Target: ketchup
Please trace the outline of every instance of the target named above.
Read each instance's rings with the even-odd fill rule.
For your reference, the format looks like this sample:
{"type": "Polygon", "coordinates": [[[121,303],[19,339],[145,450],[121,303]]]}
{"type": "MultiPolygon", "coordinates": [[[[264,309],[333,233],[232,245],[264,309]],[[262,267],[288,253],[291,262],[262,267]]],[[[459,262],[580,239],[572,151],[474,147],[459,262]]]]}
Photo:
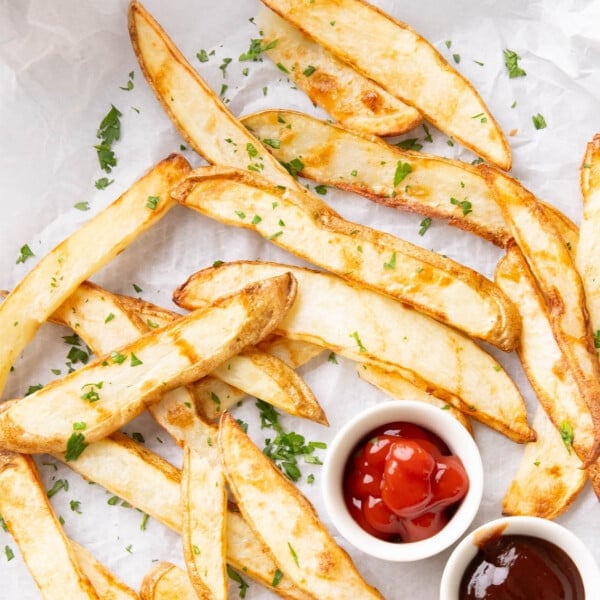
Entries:
{"type": "Polygon", "coordinates": [[[554,544],[542,539],[525,535],[503,535],[496,533],[481,544],[477,554],[467,567],[460,583],[459,600],[584,600],[585,596],[582,578],[574,563],[564,551],[554,544]]]}
{"type": "Polygon", "coordinates": [[[445,526],[468,490],[468,478],[460,459],[452,454],[440,437],[419,426],[405,422],[394,422],[378,428],[367,435],[356,447],[346,465],[344,476],[344,496],[347,508],[354,519],[365,531],[380,539],[391,542],[414,542],[433,536],[445,526]]]}

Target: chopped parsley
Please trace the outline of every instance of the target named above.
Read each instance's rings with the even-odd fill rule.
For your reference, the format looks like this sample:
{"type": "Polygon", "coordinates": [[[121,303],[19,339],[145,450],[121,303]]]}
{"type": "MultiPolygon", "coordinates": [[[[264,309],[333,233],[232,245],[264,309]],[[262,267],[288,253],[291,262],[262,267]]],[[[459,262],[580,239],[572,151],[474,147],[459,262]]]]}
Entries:
{"type": "Polygon", "coordinates": [[[109,313],[105,319],[104,323],[106,324],[115,319],[115,316],[113,312],[109,313]]]}
{"type": "Polygon", "coordinates": [[[82,514],[82,511],[80,510],[81,502],[75,500],[71,500],[69,504],[70,506],[71,511],[75,512],[78,514],[82,514]]]}
{"type": "Polygon", "coordinates": [[[339,364],[337,360],[337,358],[334,352],[330,352],[328,356],[328,362],[334,363],[335,364],[339,364]]]}
{"type": "Polygon", "coordinates": [[[423,145],[419,143],[419,138],[408,138],[397,143],[394,145],[400,148],[405,150],[420,151],[423,147],[423,145]]]}
{"type": "Polygon", "coordinates": [[[514,78],[521,77],[526,75],[526,71],[519,67],[518,62],[521,58],[515,51],[506,48],[503,52],[505,65],[507,69],[510,78],[514,78]]]}
{"type": "Polygon", "coordinates": [[[197,54],[196,52],[196,56],[200,62],[204,63],[209,61],[209,58],[208,54],[205,49],[201,49],[197,54]]]}
{"type": "Polygon", "coordinates": [[[47,491],[47,498],[51,498],[55,495],[62,490],[68,491],[69,487],[68,481],[65,479],[58,479],[50,490],[47,491]]]}
{"type": "Polygon", "coordinates": [[[450,198],[450,203],[461,208],[463,213],[463,216],[465,216],[472,212],[472,203],[467,200],[460,201],[455,198],[451,197],[453,198],[450,198]]]}
{"type": "Polygon", "coordinates": [[[459,64],[461,59],[460,54],[454,53],[452,56],[455,63],[458,64],[459,64]]]}
{"type": "Polygon", "coordinates": [[[114,182],[114,180],[109,180],[109,179],[105,177],[100,177],[102,178],[97,179],[94,184],[97,190],[102,190],[106,188],[114,182]]]}
{"type": "Polygon", "coordinates": [[[7,561],[11,561],[14,557],[14,553],[10,546],[6,545],[5,545],[5,553],[7,561]]]}
{"type": "Polygon", "coordinates": [[[277,434],[273,440],[266,438],[263,452],[290,480],[296,482],[301,478],[302,474],[298,464],[298,457],[302,456],[306,464],[322,464],[321,459],[314,454],[314,450],[327,448],[325,443],[312,441],[306,442],[304,436],[292,431],[288,432],[284,429],[279,420],[280,414],[273,406],[261,400],[257,400],[256,405],[260,412],[261,428],[272,428],[277,434]]]}
{"type": "Polygon", "coordinates": [[[272,587],[276,587],[281,581],[283,577],[283,574],[281,570],[277,569],[276,570],[273,579],[272,584],[271,582],[272,587]]]}
{"type": "Polygon", "coordinates": [[[152,210],[156,210],[157,207],[160,200],[160,197],[156,196],[148,196],[147,199],[146,203],[146,207],[152,210]]]}
{"type": "Polygon", "coordinates": [[[299,562],[297,554],[290,542],[288,542],[288,547],[291,555],[297,567],[298,566],[299,568],[299,562]]]}
{"type": "Polygon", "coordinates": [[[9,531],[5,521],[3,517],[0,514],[0,527],[6,532],[8,532],[9,531]]]}
{"type": "Polygon", "coordinates": [[[74,430],[67,442],[66,452],[64,457],[66,462],[73,461],[77,459],[89,444],[85,441],[85,437],[83,433],[79,432],[77,434],[74,430]]]}
{"type": "Polygon", "coordinates": [[[254,216],[251,222],[253,225],[257,225],[258,224],[262,221],[262,217],[261,217],[258,215],[254,215],[254,216]]]}
{"type": "Polygon", "coordinates": [[[222,71],[224,79],[226,76],[226,70],[228,66],[232,61],[232,59],[227,57],[223,59],[223,63],[218,68],[222,71]]]}
{"type": "Polygon", "coordinates": [[[81,211],[86,211],[90,210],[90,207],[88,202],[82,201],[84,202],[79,202],[75,204],[74,203],[74,208],[81,211]]]}
{"type": "Polygon", "coordinates": [[[320,184],[322,185],[318,185],[314,188],[318,195],[326,195],[327,193],[327,187],[328,186],[320,184]]]}
{"type": "Polygon", "coordinates": [[[295,158],[288,162],[281,162],[282,166],[289,172],[292,177],[297,178],[298,174],[304,170],[304,164],[300,158],[295,158]]]}
{"type": "Polygon", "coordinates": [[[133,367],[138,366],[143,364],[143,360],[142,362],[132,351],[131,355],[131,359],[130,366],[133,367]]]}
{"type": "Polygon", "coordinates": [[[86,429],[87,425],[85,422],[77,422],[73,423],[73,430],[76,431],[82,431],[86,429]]]}
{"type": "Polygon", "coordinates": [[[424,140],[430,143],[433,143],[433,138],[429,129],[428,125],[424,123],[423,125],[423,129],[425,133],[425,137],[424,140]]]}
{"type": "Polygon", "coordinates": [[[396,252],[393,252],[388,262],[384,262],[384,269],[391,270],[395,269],[396,267],[396,252]]]}
{"type": "Polygon", "coordinates": [[[20,253],[16,261],[16,264],[24,263],[28,258],[32,257],[36,256],[35,255],[30,248],[28,244],[24,244],[20,249],[20,253]]]}
{"type": "Polygon", "coordinates": [[[30,385],[25,395],[26,396],[30,395],[42,389],[44,385],[40,384],[35,384],[37,385],[30,385]]]}
{"type": "Polygon", "coordinates": [[[594,346],[596,349],[600,348],[600,330],[597,330],[593,335],[594,346]]]}
{"type": "Polygon", "coordinates": [[[310,77],[315,71],[316,69],[314,66],[310,65],[303,71],[303,73],[306,77],[310,77]]]}
{"type": "Polygon", "coordinates": [[[145,531],[146,531],[147,527],[147,524],[149,519],[149,515],[146,513],[144,513],[142,519],[140,526],[140,530],[145,531]]]}
{"type": "Polygon", "coordinates": [[[355,341],[358,347],[360,353],[363,353],[367,351],[366,347],[363,345],[359,335],[357,331],[352,332],[349,337],[353,338],[355,341]]]}
{"type": "Polygon", "coordinates": [[[432,223],[432,219],[431,217],[427,217],[422,220],[420,224],[420,228],[418,232],[419,235],[422,236],[427,232],[432,223]]]}
{"type": "Polygon", "coordinates": [[[238,60],[241,62],[248,61],[257,61],[262,53],[263,52],[271,49],[276,47],[278,40],[276,39],[263,45],[263,39],[251,39],[249,49],[244,53],[240,55],[238,60]]]}
{"type": "Polygon", "coordinates": [[[135,71],[130,71],[128,76],[129,78],[126,85],[124,86],[119,86],[121,90],[127,91],[131,91],[134,87],[134,83],[133,82],[135,73],[133,72],[135,71]]]}
{"type": "Polygon", "coordinates": [[[265,144],[273,148],[278,149],[280,148],[280,142],[278,139],[266,138],[262,140],[264,144],[265,144]]]}
{"type": "Polygon", "coordinates": [[[97,138],[101,140],[100,144],[94,146],[97,152],[98,159],[101,169],[108,173],[111,173],[113,167],[118,163],[112,148],[112,144],[120,139],[120,118],[122,114],[113,104],[101,122],[97,132],[97,138]]]}
{"type": "Polygon", "coordinates": [[[83,393],[80,397],[90,403],[96,402],[100,400],[100,396],[98,390],[102,389],[103,385],[103,381],[96,383],[92,383],[84,384],[81,389],[84,390],[87,388],[91,388],[89,390],[83,393]]]}
{"type": "Polygon", "coordinates": [[[240,574],[227,564],[226,569],[227,567],[227,573],[230,579],[239,585],[239,597],[245,599],[247,590],[249,586],[247,582],[242,578],[240,574]]]}
{"type": "Polygon", "coordinates": [[[246,145],[246,149],[248,154],[250,158],[254,158],[258,155],[258,151],[256,148],[252,143],[248,142],[246,145]]]}
{"type": "Polygon", "coordinates": [[[403,163],[400,159],[397,164],[394,176],[393,185],[396,188],[412,171],[412,166],[408,163],[403,163]]]}
{"type": "Polygon", "coordinates": [[[291,73],[290,72],[282,63],[278,62],[276,65],[279,70],[287,74],[291,73]]]}
{"type": "Polygon", "coordinates": [[[137,442],[142,444],[145,443],[145,439],[142,433],[138,432],[132,432],[131,436],[133,440],[137,442]]]}
{"type": "Polygon", "coordinates": [[[547,127],[547,124],[544,117],[539,113],[537,114],[532,116],[532,121],[536,130],[538,130],[543,129],[547,127]]]}
{"type": "Polygon", "coordinates": [[[566,420],[561,423],[560,430],[560,435],[563,442],[569,454],[571,454],[572,445],[574,438],[574,434],[573,429],[570,423],[566,420]]]}
{"type": "Polygon", "coordinates": [[[132,286],[136,293],[139,293],[143,291],[141,287],[134,283],[133,282],[132,286]]]}
{"type": "Polygon", "coordinates": [[[116,351],[112,351],[110,355],[110,358],[112,362],[117,364],[121,364],[127,359],[127,355],[122,354],[116,351]]]}

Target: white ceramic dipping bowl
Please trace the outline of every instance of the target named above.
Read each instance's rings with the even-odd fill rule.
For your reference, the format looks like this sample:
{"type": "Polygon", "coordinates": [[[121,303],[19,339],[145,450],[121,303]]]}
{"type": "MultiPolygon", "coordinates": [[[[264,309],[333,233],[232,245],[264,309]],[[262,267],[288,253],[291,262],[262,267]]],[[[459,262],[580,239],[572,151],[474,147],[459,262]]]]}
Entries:
{"type": "Polygon", "coordinates": [[[590,600],[600,598],[600,571],[591,553],[579,538],[569,530],[555,522],[536,517],[522,516],[501,518],[484,524],[472,532],[459,543],[452,553],[443,572],[440,589],[440,600],[458,600],[460,584],[464,572],[470,562],[477,554],[478,548],[477,542],[491,533],[498,531],[504,534],[528,535],[546,540],[561,548],[573,561],[578,569],[584,584],[585,598],[590,600]]]}
{"type": "Polygon", "coordinates": [[[460,537],[471,523],[477,512],[481,501],[483,488],[483,468],[479,451],[469,432],[446,411],[425,403],[411,400],[383,402],[357,415],[343,427],[335,437],[328,450],[323,470],[323,495],[326,509],[334,525],[342,536],[358,549],[370,555],[384,560],[403,562],[420,560],[443,551],[460,537]],[[446,526],[434,536],[417,542],[395,543],[380,540],[362,529],[352,517],[345,504],[343,493],[343,477],[346,463],[356,445],[370,432],[383,425],[399,421],[409,422],[423,427],[436,434],[446,443],[452,453],[461,459],[469,478],[469,489],[464,499],[446,526]]]}

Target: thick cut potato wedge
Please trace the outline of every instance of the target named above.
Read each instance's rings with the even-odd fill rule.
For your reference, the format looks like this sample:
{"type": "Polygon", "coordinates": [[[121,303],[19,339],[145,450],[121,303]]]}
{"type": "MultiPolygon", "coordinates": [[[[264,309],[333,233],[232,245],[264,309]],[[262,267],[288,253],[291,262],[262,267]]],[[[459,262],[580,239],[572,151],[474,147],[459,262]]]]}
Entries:
{"type": "Polygon", "coordinates": [[[76,555],[78,563],[82,571],[89,579],[98,595],[101,600],[138,600],[139,597],[137,593],[120,581],[84,547],[71,540],[71,544],[76,555]]]}
{"type": "MultiPolygon", "coordinates": [[[[138,299],[113,294],[89,282],[84,282],[78,289],[51,317],[55,321],[73,328],[97,356],[107,354],[113,349],[135,341],[150,329],[158,329],[183,316],[138,299]]],[[[309,388],[294,370],[272,356],[250,348],[229,359],[222,367],[217,367],[208,379],[213,382],[215,377],[223,380],[216,387],[230,388],[229,383],[239,386],[246,394],[254,395],[289,413],[326,424],[327,420],[322,409],[309,388]]],[[[204,441],[205,429],[189,405],[195,403],[191,397],[193,383],[184,390],[178,389],[164,394],[160,401],[147,407],[152,415],[175,439],[180,446],[186,443],[193,445],[197,436],[204,441]]],[[[219,407],[226,393],[219,394],[214,391],[205,398],[209,407],[219,407]]],[[[212,418],[202,402],[198,407],[203,415],[212,418]]]]}
{"type": "Polygon", "coordinates": [[[312,101],[326,110],[334,119],[350,129],[373,135],[390,136],[401,134],[414,128],[422,121],[422,117],[416,109],[405,104],[340,60],[279,16],[267,9],[263,9],[258,14],[255,21],[264,38],[263,45],[268,46],[270,42],[276,45],[265,52],[274,63],[284,65],[289,71],[288,77],[309,96],[312,101]]]}
{"type": "Polygon", "coordinates": [[[129,10],[129,32],[134,51],[147,81],[169,117],[192,148],[211,163],[235,166],[244,169],[253,166],[276,184],[297,186],[289,174],[239,122],[191,66],[160,26],[139,2],[132,0],[129,10]]]}
{"type": "Polygon", "coordinates": [[[77,444],[80,454],[85,444],[105,437],[142,412],[146,403],[156,402],[162,393],[195,380],[210,372],[219,364],[249,345],[256,343],[271,331],[289,308],[295,295],[296,284],[291,275],[285,276],[262,282],[226,298],[222,298],[207,310],[195,312],[162,329],[147,334],[136,341],[96,360],[61,380],[54,381],[36,393],[14,403],[0,414],[0,446],[25,452],[64,452],[76,459],[73,443],[77,444]]]}
{"type": "Polygon", "coordinates": [[[555,338],[550,324],[549,310],[545,303],[534,278],[520,250],[513,243],[509,247],[505,256],[499,262],[496,269],[495,280],[519,308],[523,324],[520,343],[517,351],[525,372],[542,406],[558,431],[562,428],[573,431],[573,448],[582,461],[589,455],[594,443],[594,434],[591,414],[555,338]]]}
{"type": "Polygon", "coordinates": [[[533,426],[537,434],[537,441],[526,444],[520,465],[503,499],[502,513],[506,515],[527,515],[550,519],[554,519],[566,511],[584,488],[587,477],[585,469],[580,468],[582,464],[575,453],[567,451],[559,433],[542,408],[538,407],[533,422],[533,426]]]}
{"type": "Polygon", "coordinates": [[[163,217],[174,204],[167,192],[190,168],[186,160],[178,155],[173,155],[159,163],[114,202],[57,246],[34,267],[0,305],[0,338],[4,347],[0,359],[0,394],[14,360],[35,335],[36,331],[81,282],[116,256],[143,232],[163,217]],[[161,198],[153,210],[147,206],[149,195],[161,198]]]}
{"type": "Polygon", "coordinates": [[[8,451],[0,450],[0,511],[9,530],[19,547],[24,560],[43,598],[47,600],[58,600],[63,598],[87,600],[98,600],[100,597],[79,565],[75,551],[66,537],[42,486],[34,463],[31,458],[8,451]]]}
{"type": "Polygon", "coordinates": [[[517,310],[497,286],[478,273],[436,253],[419,247],[388,234],[345,220],[322,201],[313,196],[273,185],[261,176],[226,167],[203,167],[195,170],[176,187],[172,194],[180,203],[226,224],[251,229],[277,245],[312,263],[337,274],[344,278],[369,287],[410,305],[442,322],[447,323],[473,336],[491,343],[505,350],[514,349],[520,326],[517,310]]]}
{"type": "Polygon", "coordinates": [[[476,167],[462,162],[426,154],[402,150],[377,138],[356,133],[296,111],[270,110],[242,117],[242,121],[258,138],[278,140],[279,144],[269,147],[269,151],[281,162],[287,163],[301,156],[301,175],[324,184],[355,192],[384,205],[447,220],[449,224],[478,235],[502,247],[510,238],[510,232],[485,180],[476,167]],[[408,166],[406,176],[395,185],[395,174],[399,164],[408,166]],[[462,207],[451,203],[452,197],[459,202],[468,201],[472,210],[465,215],[462,207]]]}
{"type": "Polygon", "coordinates": [[[351,285],[332,275],[273,263],[235,262],[206,269],[195,274],[174,293],[174,301],[187,309],[205,305],[224,292],[242,288],[250,282],[290,270],[298,282],[298,294],[293,307],[275,330],[279,335],[323,346],[356,361],[399,372],[411,382],[427,382],[428,390],[480,421],[502,432],[515,441],[522,442],[534,439],[534,432],[527,426],[525,404],[517,388],[498,362],[467,337],[391,299],[366,289],[351,285]]]}
{"type": "MultiPolygon", "coordinates": [[[[90,481],[95,482],[178,533],[182,533],[183,521],[181,506],[181,472],[164,459],[121,433],[116,433],[109,437],[91,444],[78,460],[66,463],[71,468],[90,481]]],[[[228,508],[227,519],[227,562],[270,589],[277,569],[269,551],[254,535],[239,513],[228,508]]],[[[283,597],[295,600],[306,600],[307,595],[293,585],[285,575],[276,589],[283,597]]],[[[217,441],[216,437],[209,442],[216,448],[217,441]]],[[[64,455],[54,455],[58,459],[64,461],[64,455]]]]}
{"type": "Polygon", "coordinates": [[[228,412],[221,418],[219,432],[219,446],[227,478],[242,513],[256,534],[270,549],[281,568],[299,588],[321,600],[345,598],[382,598],[378,591],[367,584],[361,577],[348,554],[338,546],[320,521],[313,506],[254,444],[238,425],[228,412]]]}
{"type": "Polygon", "coordinates": [[[594,333],[600,331],[600,265],[598,259],[600,255],[600,242],[598,234],[600,230],[600,134],[596,134],[593,140],[587,146],[580,172],[580,179],[583,198],[583,213],[580,231],[580,236],[576,254],[576,264],[582,279],[591,326],[594,333]]]}
{"type": "Polygon", "coordinates": [[[468,431],[472,433],[472,429],[469,417],[460,410],[453,407],[447,402],[420,388],[406,379],[396,372],[388,371],[372,365],[363,364],[359,364],[356,368],[358,375],[363,379],[383,391],[396,400],[415,400],[431,404],[438,407],[443,410],[448,410],[450,414],[460,422],[468,431]]]}
{"type": "Polygon", "coordinates": [[[147,573],[142,582],[140,590],[140,596],[141,600],[212,600],[210,593],[199,593],[192,585],[188,577],[187,573],[175,565],[167,562],[161,562],[155,566],[147,573]]]}
{"type": "Polygon", "coordinates": [[[585,461],[586,467],[596,460],[600,452],[600,364],[596,356],[591,331],[587,319],[584,290],[582,283],[566,244],[537,202],[535,197],[515,180],[492,168],[482,166],[482,170],[491,186],[515,239],[525,258],[545,299],[554,336],[564,357],[566,367],[570,370],[591,414],[594,431],[594,443],[585,461]]]}
{"type": "Polygon", "coordinates": [[[320,0],[315,3],[308,0],[262,0],[264,4],[279,14],[336,56],[404,102],[416,108],[435,126],[479,155],[506,170],[511,168],[511,153],[504,134],[474,87],[446,61],[435,48],[413,29],[361,0],[320,0]]]}
{"type": "Polygon", "coordinates": [[[227,493],[225,489],[225,477],[221,467],[216,445],[196,448],[185,447],[182,472],[181,494],[183,521],[182,540],[183,552],[190,581],[199,597],[206,595],[214,600],[228,600],[228,580],[225,561],[226,551],[227,493]]]}

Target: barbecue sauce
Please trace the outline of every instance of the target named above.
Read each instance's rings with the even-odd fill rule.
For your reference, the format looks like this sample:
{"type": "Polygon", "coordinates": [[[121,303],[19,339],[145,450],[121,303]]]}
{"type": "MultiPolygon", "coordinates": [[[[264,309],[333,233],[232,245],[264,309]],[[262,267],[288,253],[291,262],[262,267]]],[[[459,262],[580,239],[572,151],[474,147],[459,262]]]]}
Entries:
{"type": "Polygon", "coordinates": [[[539,538],[525,535],[502,535],[498,533],[483,540],[479,547],[479,551],[467,567],[461,581],[459,596],[459,600],[585,600],[585,595],[583,583],[580,573],[571,558],[555,544],[539,538]]]}

